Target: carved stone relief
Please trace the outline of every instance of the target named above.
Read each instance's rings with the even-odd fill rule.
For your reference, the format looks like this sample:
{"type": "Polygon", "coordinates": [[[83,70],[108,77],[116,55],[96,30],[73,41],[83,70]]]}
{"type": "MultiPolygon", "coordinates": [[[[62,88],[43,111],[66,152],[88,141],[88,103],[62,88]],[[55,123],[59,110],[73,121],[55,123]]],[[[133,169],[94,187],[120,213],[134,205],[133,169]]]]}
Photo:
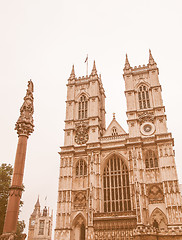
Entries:
{"type": "Polygon", "coordinates": [[[78,191],[80,192],[75,192],[74,196],[74,200],[73,205],[74,205],[74,209],[81,209],[86,207],[86,191],[78,191]]]}
{"type": "Polygon", "coordinates": [[[141,125],[145,122],[150,122],[154,123],[154,113],[152,112],[147,112],[139,114],[138,115],[138,116],[140,124],[141,125]]]}
{"type": "Polygon", "coordinates": [[[149,202],[150,204],[163,202],[164,200],[163,192],[162,189],[162,185],[160,184],[153,184],[150,186],[149,184],[148,190],[148,194],[149,202]]]}
{"type": "Polygon", "coordinates": [[[130,221],[126,220],[119,220],[101,221],[94,221],[94,228],[95,236],[95,240],[99,240],[120,239],[126,240],[127,239],[133,239],[133,228],[135,228],[136,224],[136,219],[130,219],[130,221]]]}

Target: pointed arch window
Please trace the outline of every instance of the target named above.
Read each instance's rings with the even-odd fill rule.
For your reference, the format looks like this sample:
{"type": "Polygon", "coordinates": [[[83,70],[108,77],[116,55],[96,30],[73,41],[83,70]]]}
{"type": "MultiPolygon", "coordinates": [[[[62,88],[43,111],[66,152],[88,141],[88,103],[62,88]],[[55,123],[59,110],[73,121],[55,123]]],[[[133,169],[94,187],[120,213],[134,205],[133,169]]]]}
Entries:
{"type": "Polygon", "coordinates": [[[145,85],[141,85],[139,88],[138,92],[139,108],[141,109],[145,109],[150,108],[150,104],[149,93],[148,89],[145,85]]]}
{"type": "Polygon", "coordinates": [[[78,177],[82,176],[86,176],[87,174],[87,163],[83,160],[82,159],[78,161],[76,165],[76,176],[78,177]]]}
{"type": "Polygon", "coordinates": [[[150,150],[147,150],[145,156],[145,163],[146,169],[157,168],[158,168],[158,160],[157,155],[154,151],[150,150]]]}
{"type": "Polygon", "coordinates": [[[130,187],[129,184],[129,173],[127,167],[124,163],[121,158],[115,155],[108,160],[108,161],[106,166],[104,170],[103,178],[104,198],[104,212],[113,212],[130,211],[131,209],[130,187]]]}
{"type": "Polygon", "coordinates": [[[83,119],[88,117],[88,101],[87,99],[83,94],[80,98],[78,109],[78,119],[83,119]]]}

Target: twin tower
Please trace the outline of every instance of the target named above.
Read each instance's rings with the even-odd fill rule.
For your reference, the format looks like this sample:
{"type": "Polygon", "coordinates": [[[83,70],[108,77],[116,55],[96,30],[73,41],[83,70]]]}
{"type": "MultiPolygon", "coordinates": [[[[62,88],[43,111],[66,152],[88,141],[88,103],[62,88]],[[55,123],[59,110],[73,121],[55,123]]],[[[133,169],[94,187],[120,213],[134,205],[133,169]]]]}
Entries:
{"type": "Polygon", "coordinates": [[[131,68],[127,55],[124,70],[125,92],[127,107],[127,119],[129,134],[124,130],[114,117],[107,129],[105,125],[105,93],[101,78],[97,73],[95,61],[91,74],[81,78],[76,78],[73,66],[67,85],[66,116],[64,134],[64,145],[61,149],[60,156],[60,170],[55,235],[55,240],[87,240],[91,239],[98,240],[127,240],[131,239],[135,240],[172,239],[182,239],[182,203],[175,163],[173,147],[174,143],[172,136],[167,130],[165,108],[163,104],[161,92],[162,91],[158,76],[159,72],[155,61],[149,50],[149,61],[147,65],[131,68]]]}

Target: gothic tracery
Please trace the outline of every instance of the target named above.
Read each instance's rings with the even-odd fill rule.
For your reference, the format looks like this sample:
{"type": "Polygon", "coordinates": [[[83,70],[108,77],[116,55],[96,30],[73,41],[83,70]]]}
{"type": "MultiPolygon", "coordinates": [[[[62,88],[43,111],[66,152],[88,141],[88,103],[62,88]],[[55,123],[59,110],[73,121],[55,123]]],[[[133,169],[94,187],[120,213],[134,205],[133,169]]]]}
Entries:
{"type": "Polygon", "coordinates": [[[129,175],[128,170],[125,164],[121,158],[116,155],[113,155],[108,161],[106,166],[104,170],[103,178],[104,196],[104,211],[107,212],[111,212],[126,211],[131,210],[130,188],[129,183],[129,175]]]}

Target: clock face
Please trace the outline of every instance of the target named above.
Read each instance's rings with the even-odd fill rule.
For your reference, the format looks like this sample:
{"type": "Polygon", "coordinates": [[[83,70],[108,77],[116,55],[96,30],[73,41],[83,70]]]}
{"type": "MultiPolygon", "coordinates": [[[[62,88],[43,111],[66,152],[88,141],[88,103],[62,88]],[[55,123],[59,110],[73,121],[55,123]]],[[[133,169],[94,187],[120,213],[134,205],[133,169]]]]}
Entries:
{"type": "Polygon", "coordinates": [[[32,226],[36,225],[35,224],[35,220],[32,220],[31,223],[32,226]]]}
{"type": "Polygon", "coordinates": [[[89,139],[88,132],[88,123],[80,123],[76,125],[76,129],[74,130],[76,130],[75,137],[75,142],[79,145],[85,144],[88,140],[89,139]]]}
{"type": "Polygon", "coordinates": [[[142,124],[140,130],[142,134],[143,135],[147,136],[152,135],[155,131],[155,127],[153,123],[149,122],[146,122],[142,124]]]}

